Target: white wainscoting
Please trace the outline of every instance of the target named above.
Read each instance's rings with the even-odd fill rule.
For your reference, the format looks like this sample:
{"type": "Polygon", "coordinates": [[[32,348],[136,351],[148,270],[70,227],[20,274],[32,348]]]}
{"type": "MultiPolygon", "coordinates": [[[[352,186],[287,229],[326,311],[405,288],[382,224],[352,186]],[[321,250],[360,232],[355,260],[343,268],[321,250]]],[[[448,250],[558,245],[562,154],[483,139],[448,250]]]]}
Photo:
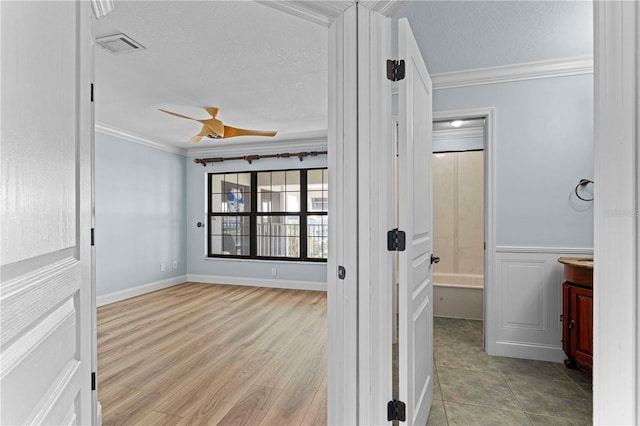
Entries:
{"type": "Polygon", "coordinates": [[[314,281],[297,281],[278,279],[247,278],[241,277],[231,277],[208,275],[201,275],[189,274],[187,277],[189,282],[196,282],[214,284],[249,286],[289,289],[302,290],[327,291],[327,283],[314,281]]]}
{"type": "Polygon", "coordinates": [[[560,319],[562,304],[563,265],[557,262],[558,257],[591,257],[593,249],[524,247],[496,247],[495,270],[493,287],[499,312],[494,316],[496,324],[488,324],[495,329],[496,342],[488,342],[487,351],[492,355],[560,362],[565,358],[562,348],[562,326],[560,319]]]}
{"type": "Polygon", "coordinates": [[[187,281],[187,276],[184,275],[179,276],[134,287],[119,291],[110,293],[96,297],[96,306],[98,307],[109,304],[155,291],[177,285],[187,281]]]}

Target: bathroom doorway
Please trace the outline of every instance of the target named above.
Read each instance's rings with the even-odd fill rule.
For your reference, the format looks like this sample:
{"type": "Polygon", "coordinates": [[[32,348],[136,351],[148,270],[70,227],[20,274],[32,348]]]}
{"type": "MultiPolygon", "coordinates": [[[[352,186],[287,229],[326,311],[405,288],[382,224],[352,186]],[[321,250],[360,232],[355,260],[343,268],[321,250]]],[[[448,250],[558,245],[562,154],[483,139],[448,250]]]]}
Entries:
{"type": "Polygon", "coordinates": [[[484,265],[485,205],[484,186],[485,163],[484,154],[485,118],[471,118],[433,121],[433,189],[434,255],[440,258],[440,262],[434,265],[433,281],[434,316],[479,320],[483,320],[484,304],[484,265]]]}

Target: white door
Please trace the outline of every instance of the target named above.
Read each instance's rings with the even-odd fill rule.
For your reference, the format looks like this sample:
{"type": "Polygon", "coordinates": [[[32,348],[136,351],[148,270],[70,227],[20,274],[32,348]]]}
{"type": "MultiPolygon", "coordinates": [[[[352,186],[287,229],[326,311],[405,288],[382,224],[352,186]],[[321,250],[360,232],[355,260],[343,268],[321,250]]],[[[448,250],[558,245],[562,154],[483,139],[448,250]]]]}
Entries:
{"type": "Polygon", "coordinates": [[[26,2],[0,2],[1,28],[1,85],[2,97],[1,120],[1,266],[0,303],[1,321],[0,424],[90,424],[92,420],[91,362],[92,350],[91,213],[92,151],[91,60],[90,3],[82,1],[26,2]]]}
{"type": "Polygon", "coordinates": [[[433,292],[431,259],[433,246],[432,225],[431,139],[432,135],[432,83],[407,19],[403,17],[398,24],[398,56],[405,61],[405,78],[399,82],[399,228],[406,232],[406,250],[399,253],[399,397],[406,405],[406,422],[410,425],[426,425],[433,397],[433,316],[432,296],[433,292]]]}

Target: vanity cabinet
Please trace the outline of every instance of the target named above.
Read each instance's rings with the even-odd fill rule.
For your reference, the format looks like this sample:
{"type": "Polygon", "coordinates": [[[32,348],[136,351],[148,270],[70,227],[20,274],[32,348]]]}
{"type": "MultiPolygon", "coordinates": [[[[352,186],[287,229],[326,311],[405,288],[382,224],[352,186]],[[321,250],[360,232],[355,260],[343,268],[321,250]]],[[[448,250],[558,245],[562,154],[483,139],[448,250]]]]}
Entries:
{"type": "Polygon", "coordinates": [[[579,368],[591,376],[592,372],[593,357],[593,259],[572,259],[560,258],[559,261],[564,264],[564,270],[562,324],[563,349],[567,357],[564,364],[569,368],[579,368]]]}

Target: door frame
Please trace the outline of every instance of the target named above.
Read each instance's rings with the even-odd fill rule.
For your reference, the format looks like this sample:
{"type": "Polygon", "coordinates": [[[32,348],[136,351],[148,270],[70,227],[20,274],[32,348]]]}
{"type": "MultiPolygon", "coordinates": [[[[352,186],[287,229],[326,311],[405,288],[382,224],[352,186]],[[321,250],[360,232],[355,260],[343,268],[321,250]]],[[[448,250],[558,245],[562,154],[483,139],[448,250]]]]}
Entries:
{"type": "Polygon", "coordinates": [[[499,293],[492,286],[494,275],[494,261],[496,249],[495,224],[495,121],[496,111],[494,107],[441,111],[433,111],[433,121],[450,121],[456,119],[465,120],[475,118],[485,118],[483,139],[484,161],[484,169],[483,173],[484,185],[484,231],[485,245],[484,256],[483,321],[483,348],[490,355],[496,353],[497,329],[499,322],[497,316],[501,302],[499,293]]]}
{"type": "Polygon", "coordinates": [[[640,69],[638,30],[640,23],[640,6],[637,2],[615,1],[594,1],[594,117],[595,121],[594,138],[594,293],[593,420],[595,424],[638,424],[640,417],[640,331],[638,312],[640,305],[640,291],[638,287],[640,272],[640,185],[640,69]]]}

